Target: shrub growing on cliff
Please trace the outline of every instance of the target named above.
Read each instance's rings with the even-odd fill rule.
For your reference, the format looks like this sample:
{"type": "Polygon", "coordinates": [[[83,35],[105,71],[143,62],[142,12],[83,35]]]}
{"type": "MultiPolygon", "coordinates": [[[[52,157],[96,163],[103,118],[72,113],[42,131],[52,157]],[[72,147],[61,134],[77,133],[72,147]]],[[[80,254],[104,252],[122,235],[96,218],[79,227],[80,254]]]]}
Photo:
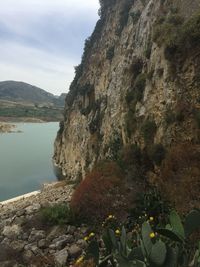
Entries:
{"type": "Polygon", "coordinates": [[[151,119],[147,119],[143,124],[141,130],[143,137],[146,143],[151,142],[149,141],[153,141],[154,136],[156,132],[157,128],[155,121],[151,119]]]}
{"type": "Polygon", "coordinates": [[[50,206],[42,208],[40,212],[43,220],[44,220],[45,223],[52,225],[60,225],[68,223],[73,223],[74,221],[74,216],[72,211],[68,205],[66,204],[55,204],[52,206],[50,206]]]}
{"type": "Polygon", "coordinates": [[[195,120],[197,124],[197,126],[200,130],[200,111],[199,110],[195,110],[194,114],[195,120]]]}
{"type": "Polygon", "coordinates": [[[197,47],[199,43],[200,39],[200,11],[194,15],[190,19],[184,22],[182,17],[177,14],[172,14],[166,17],[161,23],[157,22],[154,28],[154,34],[153,39],[159,46],[164,45],[165,47],[165,57],[169,60],[173,59],[176,54],[180,54],[183,58],[189,51],[191,54],[191,49],[197,47]]]}
{"type": "Polygon", "coordinates": [[[168,152],[161,166],[161,178],[157,182],[160,188],[160,191],[165,194],[172,203],[175,203],[177,210],[184,212],[189,210],[191,206],[195,207],[195,206],[199,207],[199,201],[198,194],[199,196],[200,179],[199,181],[200,173],[200,164],[199,166],[200,158],[199,145],[194,145],[190,143],[184,143],[182,144],[174,145],[168,152]]]}
{"type": "Polygon", "coordinates": [[[141,11],[140,10],[136,10],[138,11],[133,12],[130,14],[132,18],[133,24],[136,24],[138,21],[141,15],[141,11]]]}
{"type": "Polygon", "coordinates": [[[116,163],[109,161],[98,164],[92,171],[92,172],[87,174],[85,178],[80,184],[77,188],[72,197],[71,203],[71,207],[77,217],[86,222],[91,223],[97,223],[105,218],[109,214],[116,214],[118,217],[122,211],[122,207],[125,207],[126,203],[122,197],[124,190],[123,174],[121,170],[116,163]]]}
{"type": "Polygon", "coordinates": [[[135,93],[135,97],[136,101],[141,101],[143,99],[143,95],[146,83],[146,74],[144,73],[140,74],[139,74],[136,79],[134,85],[135,93]]]}
{"type": "Polygon", "coordinates": [[[114,56],[114,48],[115,50],[114,46],[113,46],[109,48],[106,53],[106,59],[108,59],[109,61],[113,61],[112,60],[114,56]]]}
{"type": "Polygon", "coordinates": [[[165,157],[166,153],[166,151],[163,145],[161,144],[157,144],[153,145],[150,149],[149,154],[151,160],[152,158],[152,160],[156,165],[160,166],[162,162],[165,157]]]}
{"type": "Polygon", "coordinates": [[[123,7],[123,9],[120,13],[119,27],[118,28],[116,31],[116,35],[118,35],[119,36],[123,30],[124,28],[127,24],[129,16],[129,12],[131,8],[132,4],[132,1],[131,0],[127,0],[126,2],[125,0],[125,3],[123,7]]]}

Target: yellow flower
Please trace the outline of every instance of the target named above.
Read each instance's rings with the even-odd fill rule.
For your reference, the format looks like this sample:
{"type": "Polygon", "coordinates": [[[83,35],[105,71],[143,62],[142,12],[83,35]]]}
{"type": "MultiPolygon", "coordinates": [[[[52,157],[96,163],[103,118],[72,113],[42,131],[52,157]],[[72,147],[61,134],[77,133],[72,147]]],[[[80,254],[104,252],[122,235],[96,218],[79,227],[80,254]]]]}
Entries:
{"type": "Polygon", "coordinates": [[[88,241],[89,238],[86,236],[85,238],[84,236],[84,241],[88,241]]]}
{"type": "Polygon", "coordinates": [[[149,238],[154,238],[155,237],[155,233],[153,232],[151,232],[149,236],[151,237],[149,238]]]}
{"type": "Polygon", "coordinates": [[[84,256],[81,256],[81,257],[77,259],[76,264],[77,264],[81,263],[84,259],[84,256]]]}
{"type": "Polygon", "coordinates": [[[111,219],[115,217],[113,215],[109,215],[108,218],[109,219],[111,219]]]}
{"type": "Polygon", "coordinates": [[[152,217],[150,217],[149,220],[152,221],[155,219],[152,217]]]}
{"type": "Polygon", "coordinates": [[[90,238],[95,236],[95,235],[92,231],[89,235],[90,238]]]}
{"type": "Polygon", "coordinates": [[[115,232],[116,235],[120,235],[120,230],[117,229],[115,232]]]}

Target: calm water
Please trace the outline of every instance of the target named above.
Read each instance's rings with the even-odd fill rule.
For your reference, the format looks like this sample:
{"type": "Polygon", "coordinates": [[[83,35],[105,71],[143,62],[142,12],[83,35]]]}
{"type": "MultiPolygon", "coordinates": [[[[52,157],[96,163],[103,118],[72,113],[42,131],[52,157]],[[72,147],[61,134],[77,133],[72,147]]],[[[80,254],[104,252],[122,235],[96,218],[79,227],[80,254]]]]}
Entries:
{"type": "Polygon", "coordinates": [[[52,163],[53,144],[55,139],[58,128],[58,123],[32,123],[22,124],[16,124],[18,129],[23,133],[0,134],[0,201],[4,200],[23,194],[39,189],[41,185],[45,182],[56,180],[56,178],[53,172],[52,163]]]}

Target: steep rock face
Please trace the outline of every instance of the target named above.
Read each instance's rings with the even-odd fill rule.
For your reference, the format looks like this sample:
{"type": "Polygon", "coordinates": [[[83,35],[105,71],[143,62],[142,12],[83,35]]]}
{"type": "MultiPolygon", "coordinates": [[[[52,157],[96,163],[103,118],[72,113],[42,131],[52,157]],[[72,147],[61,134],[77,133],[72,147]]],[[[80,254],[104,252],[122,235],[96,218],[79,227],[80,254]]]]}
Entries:
{"type": "Polygon", "coordinates": [[[65,118],[61,125],[55,143],[54,161],[67,179],[74,180],[84,176],[85,172],[93,167],[94,163],[102,159],[114,157],[115,151],[120,146],[128,144],[137,144],[143,149],[150,143],[162,143],[166,148],[178,143],[190,142],[198,145],[199,139],[199,132],[197,119],[200,106],[199,89],[200,57],[198,43],[199,33],[187,40],[187,32],[193,18],[200,8],[200,0],[145,0],[108,0],[101,2],[101,17],[91,37],[87,40],[81,64],[76,69],[76,75],[66,99],[65,118]]]}

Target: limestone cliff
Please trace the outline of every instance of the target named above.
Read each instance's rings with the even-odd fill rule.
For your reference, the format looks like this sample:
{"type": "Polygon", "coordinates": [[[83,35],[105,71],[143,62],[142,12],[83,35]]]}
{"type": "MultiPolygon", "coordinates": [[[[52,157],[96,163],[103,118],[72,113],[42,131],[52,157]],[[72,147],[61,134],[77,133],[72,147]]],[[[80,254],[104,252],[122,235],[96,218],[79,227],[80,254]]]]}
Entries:
{"type": "Polygon", "coordinates": [[[76,67],[76,75],[66,99],[65,112],[65,119],[60,124],[60,128],[55,143],[54,161],[66,178],[72,180],[79,178],[99,160],[114,157],[115,150],[120,146],[124,146],[128,144],[136,144],[144,149],[150,144],[162,144],[167,148],[174,144],[189,142],[198,146],[199,141],[200,81],[200,34],[198,30],[200,26],[199,12],[200,8],[200,0],[101,0],[100,18],[91,37],[86,42],[85,49],[82,59],[82,63],[76,67]]]}

